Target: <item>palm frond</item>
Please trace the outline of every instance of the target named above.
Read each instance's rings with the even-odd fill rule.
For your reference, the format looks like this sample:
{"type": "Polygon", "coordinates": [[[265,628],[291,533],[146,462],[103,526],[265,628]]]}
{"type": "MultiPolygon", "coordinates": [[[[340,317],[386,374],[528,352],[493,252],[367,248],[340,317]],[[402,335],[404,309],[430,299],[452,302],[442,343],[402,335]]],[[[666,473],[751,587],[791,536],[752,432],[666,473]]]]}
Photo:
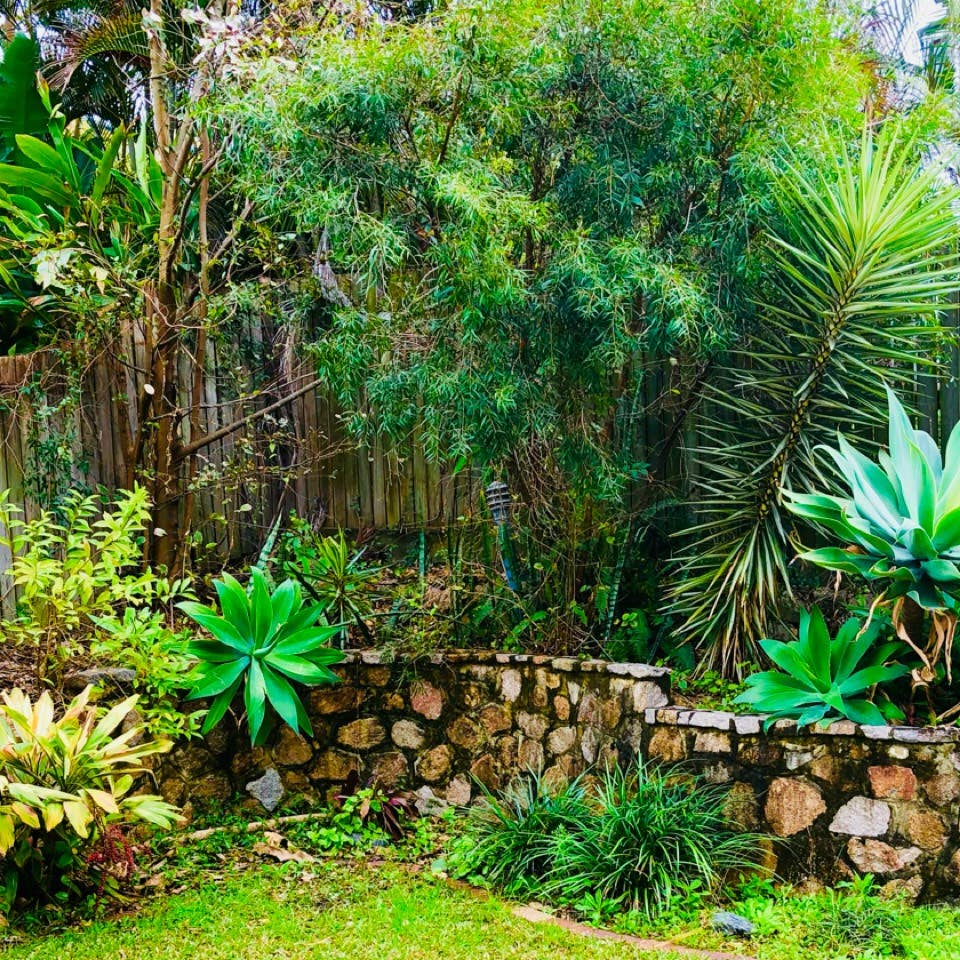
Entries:
{"type": "Polygon", "coordinates": [[[753,657],[783,596],[790,594],[788,529],[781,503],[781,487],[834,487],[813,455],[818,444],[834,439],[838,427],[869,440],[884,419],[886,381],[914,384],[920,370],[934,371],[940,301],[956,286],[956,264],[944,251],[955,250],[958,231],[954,206],[960,193],[942,186],[939,169],[922,166],[919,145],[893,120],[876,136],[867,131],[858,154],[840,144],[834,162],[810,175],[786,160],[780,184],[783,224],[772,239],[778,279],[776,294],[761,312],[762,324],[706,386],[699,430],[706,439],[693,454],[699,471],[698,520],[688,531],[669,594],[672,613],[682,617],[681,633],[704,650],[703,664],[733,676],[745,659],[753,657]]]}

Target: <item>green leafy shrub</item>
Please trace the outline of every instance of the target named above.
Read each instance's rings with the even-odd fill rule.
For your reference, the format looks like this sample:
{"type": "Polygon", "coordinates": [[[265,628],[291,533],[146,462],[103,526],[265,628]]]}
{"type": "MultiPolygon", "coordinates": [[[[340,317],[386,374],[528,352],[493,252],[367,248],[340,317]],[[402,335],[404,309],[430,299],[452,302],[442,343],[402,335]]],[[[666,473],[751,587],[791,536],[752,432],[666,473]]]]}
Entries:
{"type": "Polygon", "coordinates": [[[173,627],[173,603],[191,595],[189,580],[168,579],[143,564],[143,537],[150,519],[151,504],[145,488],[137,487],[129,491],[118,491],[110,501],[99,495],[72,491],[62,500],[59,512],[44,511],[34,520],[23,521],[20,508],[10,502],[10,491],[0,492],[0,522],[5,526],[12,560],[7,574],[18,592],[17,616],[2,623],[4,639],[35,648],[37,676],[57,685],[68,663],[89,654],[101,665],[132,668],[135,672],[134,687],[141,696],[139,709],[150,731],[159,736],[183,736],[197,731],[198,715],[183,715],[177,707],[181,690],[190,683],[186,678],[191,662],[186,655],[183,635],[173,627]]]}
{"type": "Polygon", "coordinates": [[[768,639],[761,641],[761,648],[783,672],[766,671],[747,677],[745,690],[734,700],[769,715],[766,726],[782,718],[796,719],[800,727],[839,718],[870,725],[882,725],[885,721],[880,709],[866,697],[870,689],[903,676],[909,671],[906,666],[887,662],[900,646],[897,642],[886,643],[874,649],[881,627],[875,621],[865,626],[856,618],[847,619],[832,639],[820,608],[815,607],[809,612],[801,610],[798,640],[789,643],[768,639]]]}
{"type": "Polygon", "coordinates": [[[18,895],[30,901],[60,898],[81,892],[80,873],[84,864],[84,853],[106,838],[113,837],[116,826],[142,821],[168,828],[177,817],[176,809],[156,796],[130,793],[143,770],[142,759],[169,750],[171,742],[145,740],[139,724],[116,736],[116,730],[137,703],[133,696],[104,713],[88,703],[93,688],[88,687],[56,718],[51,694],[43,693],[34,704],[20,689],[2,693],[0,712],[0,859],[3,905],[8,913],[18,895]]]}
{"type": "Polygon", "coordinates": [[[291,681],[309,685],[333,684],[339,679],[328,667],[343,660],[343,653],[325,644],[339,633],[340,627],[315,625],[325,609],[321,604],[304,605],[299,585],[290,579],[271,592],[262,571],[252,568],[250,593],[228,574],[214,584],[220,603],[220,611],[193,601],[180,602],[179,608],[214,637],[192,641],[187,651],[199,661],[189,699],[214,697],[202,730],[208,732],[222,719],[242,684],[250,739],[254,745],[264,742],[275,723],[275,713],[296,732],[314,733],[305,709],[291,681]]]}
{"type": "Polygon", "coordinates": [[[512,782],[499,797],[487,792],[482,802],[469,810],[466,833],[455,844],[450,858],[451,866],[457,875],[475,877],[502,889],[511,896],[521,894],[537,886],[551,867],[553,838],[562,834],[576,832],[590,814],[585,790],[579,778],[555,787],[547,783],[541,775],[531,773],[512,782]]]}
{"type": "Polygon", "coordinates": [[[847,546],[818,548],[801,553],[802,558],[821,567],[859,575],[883,585],[883,601],[894,601],[893,616],[901,637],[911,643],[922,658],[929,673],[922,679],[930,681],[937,661],[943,656],[949,675],[951,651],[960,589],[960,429],[954,428],[943,457],[930,434],[914,428],[895,394],[887,387],[889,419],[888,451],[880,451],[877,464],[856,450],[842,435],[838,435],[838,448],[825,448],[837,464],[841,476],[850,489],[850,497],[783,491],[789,511],[840,536],[847,546]],[[935,614],[927,651],[920,650],[901,620],[905,599],[935,614]]]}
{"type": "Polygon", "coordinates": [[[171,584],[142,565],[142,536],[150,518],[150,502],[146,490],[138,486],[131,491],[118,491],[112,503],[105,503],[101,496],[73,491],[66,495],[57,514],[45,510],[34,520],[22,521],[20,508],[9,502],[10,491],[0,493],[0,519],[9,532],[8,541],[13,558],[8,574],[18,593],[18,617],[4,624],[5,635],[19,642],[34,642],[44,659],[40,666],[59,666],[82,650],[84,640],[94,632],[96,616],[110,616],[118,606],[147,606],[174,593],[181,584],[171,584]]]}
{"type": "Polygon", "coordinates": [[[613,768],[595,780],[591,778],[552,788],[536,775],[510,788],[500,799],[489,795],[471,814],[464,837],[457,843],[451,860],[458,875],[476,875],[512,894],[531,893],[554,902],[572,906],[587,904],[589,912],[604,911],[614,902],[653,916],[670,907],[676,897],[697,880],[709,889],[728,871],[753,865],[757,848],[756,838],[735,828],[724,814],[725,789],[675,771],[654,771],[640,763],[628,770],[613,768]]]}
{"type": "Polygon", "coordinates": [[[134,670],[133,689],[142,695],[138,710],[147,729],[154,735],[177,739],[197,735],[204,713],[203,709],[189,712],[182,709],[181,699],[184,689],[190,685],[193,659],[187,651],[190,635],[188,630],[171,628],[167,612],[145,607],[126,606],[121,615],[114,614],[91,618],[98,628],[89,645],[89,652],[96,661],[134,670]]]}

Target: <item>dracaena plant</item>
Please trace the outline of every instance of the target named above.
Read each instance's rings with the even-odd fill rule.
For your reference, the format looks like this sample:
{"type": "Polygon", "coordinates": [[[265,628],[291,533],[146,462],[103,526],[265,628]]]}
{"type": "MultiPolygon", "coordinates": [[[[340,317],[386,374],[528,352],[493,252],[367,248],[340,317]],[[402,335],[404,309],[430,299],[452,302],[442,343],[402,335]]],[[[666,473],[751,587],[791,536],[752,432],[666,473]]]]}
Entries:
{"type": "Polygon", "coordinates": [[[900,646],[896,641],[876,646],[880,625],[875,621],[865,626],[856,618],[847,619],[832,639],[820,609],[815,607],[809,612],[801,610],[798,640],[791,643],[766,638],[760,642],[762,649],[780,670],[766,671],[747,677],[745,690],[734,700],[768,715],[766,722],[767,728],[778,719],[795,719],[800,727],[842,718],[868,725],[881,725],[886,722],[879,708],[867,697],[871,688],[896,679],[907,673],[907,666],[888,662],[900,646]]]}
{"type": "Polygon", "coordinates": [[[960,588],[960,429],[953,429],[944,457],[930,434],[914,428],[896,395],[887,387],[889,418],[888,450],[880,450],[877,463],[862,454],[839,434],[837,448],[826,447],[850,491],[849,496],[784,491],[787,508],[793,513],[839,536],[846,546],[827,546],[801,553],[802,558],[823,568],[860,575],[883,586],[875,603],[890,602],[898,635],[913,647],[924,663],[914,677],[921,682],[932,681],[936,664],[943,657],[948,675],[960,588]],[[906,622],[913,605],[931,614],[931,629],[925,650],[906,622]]]}
{"type": "Polygon", "coordinates": [[[75,874],[82,865],[83,852],[121,825],[140,820],[168,828],[177,818],[177,810],[157,796],[130,793],[143,770],[143,759],[170,749],[171,742],[143,739],[144,727],[136,725],[117,735],[117,729],[138,702],[134,696],[104,712],[89,703],[92,687],[88,687],[57,717],[50,693],[44,693],[34,702],[18,688],[2,694],[0,706],[0,901],[8,912],[17,894],[28,899],[41,895],[51,896],[61,891],[80,892],[75,874]]]}
{"type": "Polygon", "coordinates": [[[261,570],[253,568],[249,593],[237,580],[227,574],[214,583],[220,603],[220,610],[191,601],[180,603],[179,608],[212,635],[212,639],[197,639],[189,644],[188,651],[198,659],[197,678],[188,698],[214,698],[202,729],[206,733],[222,719],[242,684],[250,740],[255,745],[264,742],[277,716],[298,733],[313,734],[309,718],[293,683],[311,686],[336,683],[338,678],[328,667],[344,659],[344,654],[326,644],[341,631],[341,626],[316,625],[325,608],[319,604],[304,605],[299,585],[288,579],[271,592],[261,570]]]}

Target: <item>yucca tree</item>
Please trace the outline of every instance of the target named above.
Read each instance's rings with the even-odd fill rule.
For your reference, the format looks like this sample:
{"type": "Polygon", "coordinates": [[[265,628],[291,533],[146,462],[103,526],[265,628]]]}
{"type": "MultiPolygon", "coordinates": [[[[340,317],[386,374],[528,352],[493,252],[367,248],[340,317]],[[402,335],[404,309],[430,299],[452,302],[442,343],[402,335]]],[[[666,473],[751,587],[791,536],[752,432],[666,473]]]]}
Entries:
{"type": "Polygon", "coordinates": [[[839,427],[868,438],[884,418],[884,379],[915,378],[917,367],[934,367],[940,302],[956,283],[955,251],[958,229],[954,205],[960,193],[944,186],[939,170],[923,164],[921,146],[900,122],[888,121],[877,135],[868,128],[857,151],[838,143],[834,159],[810,174],[786,159],[780,181],[782,224],[771,239],[779,280],[762,313],[762,324],[707,385],[698,428],[710,439],[696,451],[698,520],[687,532],[669,594],[673,613],[682,617],[681,632],[703,649],[702,664],[733,676],[745,659],[755,656],[783,597],[790,593],[788,531],[781,500],[781,488],[831,488],[813,456],[816,445],[833,440],[839,427]]]}

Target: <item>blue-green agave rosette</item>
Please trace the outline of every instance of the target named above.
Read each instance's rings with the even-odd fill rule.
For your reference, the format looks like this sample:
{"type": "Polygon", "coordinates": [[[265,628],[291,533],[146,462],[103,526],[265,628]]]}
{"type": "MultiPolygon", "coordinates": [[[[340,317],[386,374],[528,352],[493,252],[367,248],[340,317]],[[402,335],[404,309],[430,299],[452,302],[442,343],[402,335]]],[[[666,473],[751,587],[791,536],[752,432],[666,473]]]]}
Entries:
{"type": "Polygon", "coordinates": [[[908,596],[925,609],[955,611],[960,590],[960,429],[953,429],[944,458],[930,434],[914,428],[895,394],[887,388],[889,411],[889,451],[880,451],[878,464],[857,451],[842,435],[838,435],[838,448],[826,448],[852,491],[848,498],[783,490],[787,508],[793,513],[837,534],[849,547],[826,547],[800,553],[801,558],[824,568],[863,575],[868,580],[889,580],[884,592],[886,600],[908,596]]]}

